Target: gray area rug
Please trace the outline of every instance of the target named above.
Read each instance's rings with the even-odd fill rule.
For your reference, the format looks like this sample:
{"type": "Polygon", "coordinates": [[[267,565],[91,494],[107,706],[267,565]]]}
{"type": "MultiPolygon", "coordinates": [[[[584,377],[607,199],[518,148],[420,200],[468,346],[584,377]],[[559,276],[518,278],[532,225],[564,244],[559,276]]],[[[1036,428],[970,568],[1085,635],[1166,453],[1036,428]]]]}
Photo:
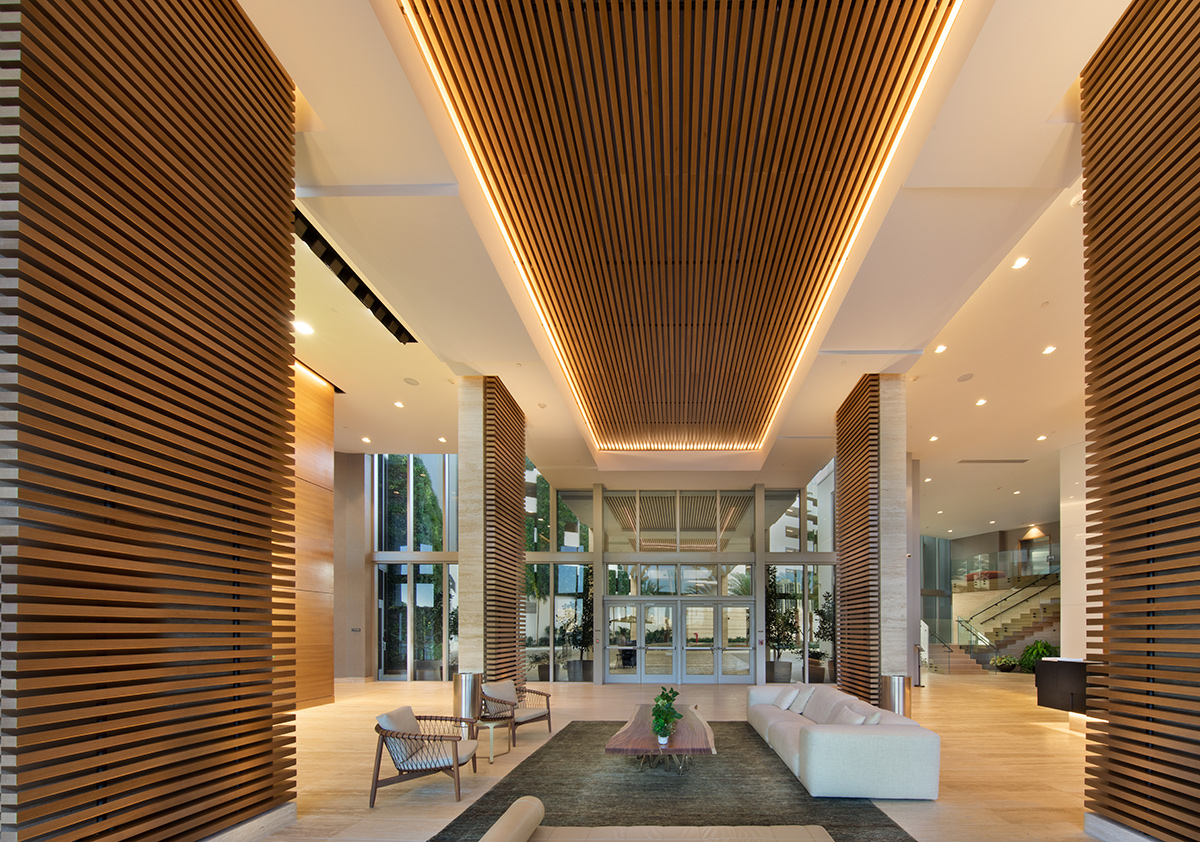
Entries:
{"type": "Polygon", "coordinates": [[[562,729],[433,838],[430,842],[472,842],[479,839],[512,802],[524,795],[536,795],[546,806],[544,825],[584,827],[649,825],[666,826],[822,825],[837,842],[913,842],[912,838],[867,799],[813,798],[747,722],[711,722],[718,754],[693,758],[684,776],[660,767],[640,770],[636,757],[604,755],[603,746],[624,722],[572,722],[562,729]]]}

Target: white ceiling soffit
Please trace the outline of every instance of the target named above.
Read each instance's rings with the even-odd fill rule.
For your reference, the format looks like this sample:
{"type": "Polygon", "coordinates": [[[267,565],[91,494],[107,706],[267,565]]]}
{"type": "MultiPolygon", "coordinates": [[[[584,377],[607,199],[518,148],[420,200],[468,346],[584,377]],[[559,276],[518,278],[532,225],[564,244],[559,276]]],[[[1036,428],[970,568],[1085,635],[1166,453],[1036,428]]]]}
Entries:
{"type": "MultiPolygon", "coordinates": [[[[448,375],[477,373],[499,375],[527,415],[530,457],[559,485],[582,485],[584,479],[631,487],[685,487],[680,474],[638,473],[639,461],[595,463],[564,379],[394,0],[295,0],[243,0],[244,7],[304,94],[323,129],[299,135],[297,183],[303,209],[438,360],[448,375]]],[[[772,433],[785,436],[727,478],[790,486],[803,482],[832,455],[833,412],[863,372],[905,370],[932,339],[1068,176],[1077,174],[1073,125],[1049,121],[1080,69],[1126,4],[1124,0],[1007,0],[967,3],[922,103],[931,113],[917,116],[878,200],[772,433]]],[[[352,390],[331,371],[327,375],[349,393],[338,398],[339,449],[431,451],[422,446],[362,446],[358,402],[390,404],[397,398],[352,390]]],[[[377,356],[358,354],[374,374],[406,366],[405,349],[394,341],[377,356]]],[[[431,425],[456,416],[455,390],[447,384],[446,409],[431,425]]],[[[719,467],[692,455],[675,466],[682,471],[719,467]]],[[[436,442],[439,430],[408,430],[436,442]]],[[[349,332],[338,343],[352,346],[362,337],[349,332]]]]}
{"type": "Polygon", "coordinates": [[[295,238],[296,319],[313,327],[313,334],[295,334],[296,359],[345,392],[334,397],[334,448],[340,452],[453,452],[456,445],[457,405],[453,374],[421,341],[402,345],[299,239],[295,238]],[[446,443],[437,442],[438,436],[448,439],[446,443]],[[393,404],[398,401],[405,405],[401,409],[393,404]]]}

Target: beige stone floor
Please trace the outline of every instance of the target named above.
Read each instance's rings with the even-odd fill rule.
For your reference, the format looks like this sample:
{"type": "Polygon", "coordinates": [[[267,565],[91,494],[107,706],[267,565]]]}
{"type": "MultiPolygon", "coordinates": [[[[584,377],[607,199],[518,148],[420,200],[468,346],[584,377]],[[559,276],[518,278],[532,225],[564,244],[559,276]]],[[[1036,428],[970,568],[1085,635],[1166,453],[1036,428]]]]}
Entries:
{"type": "MultiPolygon", "coordinates": [[[[1032,676],[1030,675],[926,676],[926,686],[913,689],[913,717],[942,735],[941,795],[937,802],[875,802],[920,842],[1012,842],[1019,840],[1074,842],[1091,839],[1082,832],[1084,736],[1070,728],[1067,714],[1036,707],[1032,676]]],[[[324,839],[369,842],[421,842],[434,834],[549,738],[542,723],[519,728],[517,748],[490,764],[486,760],[486,736],[477,774],[466,768],[462,776],[463,801],[455,803],[451,778],[435,775],[381,789],[374,810],[367,807],[375,746],[374,715],[408,703],[419,713],[450,713],[453,692],[449,683],[338,683],[335,703],[302,711],[297,716],[298,822],[270,837],[275,842],[324,839]]],[[[635,704],[650,701],[658,685],[530,685],[551,691],[554,731],[573,720],[623,720],[635,704]]],[[[684,686],[682,698],[713,720],[745,719],[745,686],[684,686]]]]}

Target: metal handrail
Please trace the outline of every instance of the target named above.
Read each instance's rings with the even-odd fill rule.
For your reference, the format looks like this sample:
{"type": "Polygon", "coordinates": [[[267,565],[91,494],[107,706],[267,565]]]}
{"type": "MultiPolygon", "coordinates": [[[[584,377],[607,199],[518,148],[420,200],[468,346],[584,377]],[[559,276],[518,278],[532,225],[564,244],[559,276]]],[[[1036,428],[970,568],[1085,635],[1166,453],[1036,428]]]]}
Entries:
{"type": "Polygon", "coordinates": [[[952,652],[954,651],[952,646],[943,640],[931,629],[929,629],[929,635],[931,639],[935,640],[943,646],[947,651],[952,652]]]}
{"type": "Polygon", "coordinates": [[[971,624],[969,620],[960,617],[956,619],[960,629],[965,628],[972,641],[969,647],[969,654],[973,655],[976,642],[980,642],[985,645],[996,654],[1000,654],[999,647],[991,641],[980,631],[971,624]]]}
{"type": "MultiPolygon", "coordinates": [[[[1032,582],[1030,582],[999,600],[982,608],[966,619],[973,622],[979,615],[999,606],[1003,603],[1016,596],[1029,588],[1038,586],[1042,581],[1049,577],[1060,577],[1058,571],[1044,574],[1032,582]]],[[[1039,594],[1052,587],[1057,581],[1043,587],[1039,594]]],[[[980,622],[985,622],[997,615],[992,615],[992,617],[986,618],[980,622]]],[[[1033,598],[1034,594],[1025,599],[1033,598]]]]}

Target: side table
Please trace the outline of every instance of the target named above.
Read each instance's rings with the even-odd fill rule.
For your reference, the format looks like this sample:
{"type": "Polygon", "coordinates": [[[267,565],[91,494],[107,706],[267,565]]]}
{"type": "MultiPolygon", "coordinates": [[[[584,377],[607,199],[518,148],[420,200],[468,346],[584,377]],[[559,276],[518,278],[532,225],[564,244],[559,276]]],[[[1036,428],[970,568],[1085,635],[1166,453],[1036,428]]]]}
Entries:
{"type": "Polygon", "coordinates": [[[487,729],[489,733],[489,754],[488,758],[489,764],[493,763],[496,755],[494,747],[494,732],[497,727],[503,727],[506,738],[506,750],[498,754],[505,754],[511,752],[511,737],[508,720],[485,720],[476,722],[477,727],[487,729]]]}

